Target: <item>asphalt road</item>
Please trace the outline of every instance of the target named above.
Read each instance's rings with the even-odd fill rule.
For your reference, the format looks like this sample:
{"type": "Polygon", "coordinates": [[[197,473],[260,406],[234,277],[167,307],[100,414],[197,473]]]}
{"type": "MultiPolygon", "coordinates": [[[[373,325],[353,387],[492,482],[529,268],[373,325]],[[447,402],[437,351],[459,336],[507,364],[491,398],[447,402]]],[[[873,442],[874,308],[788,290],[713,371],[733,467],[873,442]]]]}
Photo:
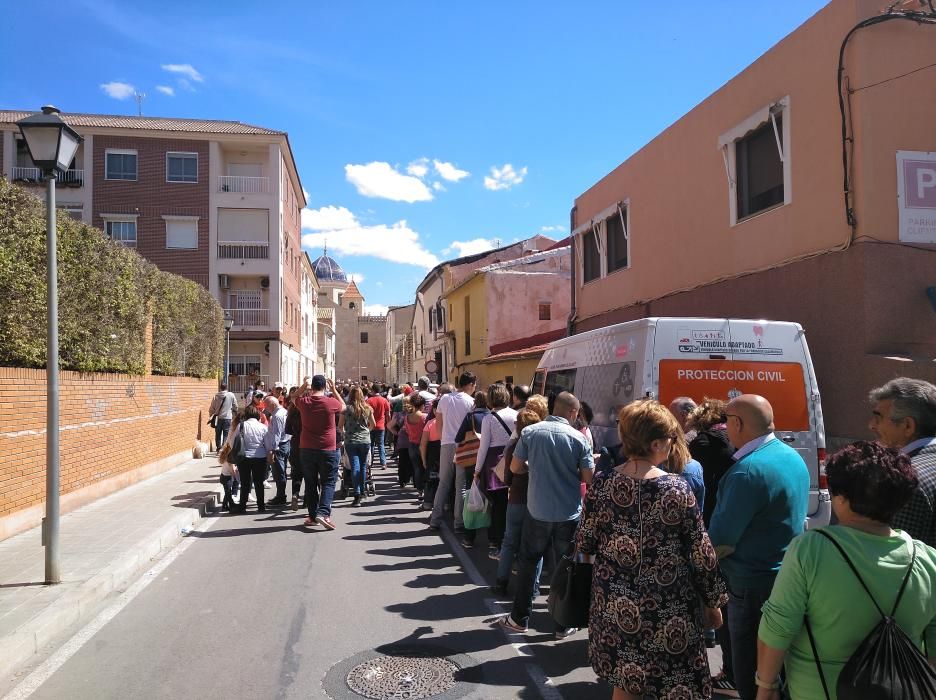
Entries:
{"type": "Polygon", "coordinates": [[[77,700],[111,698],[333,698],[361,698],[349,690],[345,680],[350,669],[377,656],[397,656],[403,649],[416,656],[447,655],[459,668],[456,687],[437,697],[586,699],[611,697],[610,688],[597,682],[586,660],[586,632],[555,642],[544,599],[540,598],[527,636],[509,636],[491,623],[504,606],[489,595],[483,579],[492,580],[496,563],[487,559],[484,539],[471,551],[463,550],[449,533],[432,533],[426,526],[426,514],[416,511],[413,488],[399,489],[390,470],[376,472],[377,496],[355,510],[348,501],[335,502],[335,532],[302,528],[303,511],[272,510],[264,514],[222,515],[191,535],[185,550],[33,693],[32,698],[77,700]]]}

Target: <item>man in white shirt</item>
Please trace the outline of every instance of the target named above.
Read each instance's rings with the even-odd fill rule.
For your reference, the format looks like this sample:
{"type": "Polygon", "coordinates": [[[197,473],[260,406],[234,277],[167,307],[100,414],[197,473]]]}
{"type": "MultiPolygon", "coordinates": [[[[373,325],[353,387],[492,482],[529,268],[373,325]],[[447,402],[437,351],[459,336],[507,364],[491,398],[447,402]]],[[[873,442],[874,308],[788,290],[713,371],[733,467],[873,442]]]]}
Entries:
{"type": "Polygon", "coordinates": [[[423,376],[418,379],[417,386],[418,394],[426,400],[427,404],[433,402],[437,397],[435,393],[431,390],[429,377],[423,376]]]}
{"type": "Polygon", "coordinates": [[[267,505],[286,505],[286,467],[289,457],[291,436],[285,430],[288,411],[281,406],[278,400],[273,396],[267,396],[264,400],[264,407],[270,416],[268,430],[264,440],[267,464],[271,465],[275,484],[277,489],[276,496],[267,503],[267,505]]]}
{"type": "Polygon", "coordinates": [[[221,447],[225,442],[229,431],[233,415],[238,408],[236,396],[228,390],[226,383],[221,383],[218,392],[214,397],[209,408],[209,415],[215,417],[215,435],[216,451],[220,451],[221,447]]]}
{"type": "Polygon", "coordinates": [[[471,372],[463,372],[459,378],[459,391],[442,396],[436,408],[436,420],[441,426],[442,435],[441,440],[439,482],[429,523],[431,529],[438,530],[444,514],[444,506],[453,482],[455,486],[454,515],[455,533],[463,532],[463,506],[467,475],[466,470],[455,466],[454,461],[456,446],[455,437],[465,417],[474,406],[473,394],[477,383],[477,376],[471,372]]]}

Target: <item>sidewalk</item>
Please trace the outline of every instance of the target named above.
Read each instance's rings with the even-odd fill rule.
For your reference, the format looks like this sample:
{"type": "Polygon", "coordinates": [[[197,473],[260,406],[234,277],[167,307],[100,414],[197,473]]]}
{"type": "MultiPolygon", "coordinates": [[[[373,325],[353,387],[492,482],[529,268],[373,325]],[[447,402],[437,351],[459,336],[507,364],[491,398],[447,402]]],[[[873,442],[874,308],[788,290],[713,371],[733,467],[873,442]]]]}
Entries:
{"type": "Polygon", "coordinates": [[[38,527],[0,542],[0,678],[5,678],[71,625],[89,619],[103,598],[134,580],[160,552],[173,546],[183,536],[182,529],[192,527],[224,497],[218,479],[220,468],[213,455],[201,460],[191,460],[173,469],[62,516],[60,546],[63,582],[55,586],[44,586],[44,552],[38,527]]]}

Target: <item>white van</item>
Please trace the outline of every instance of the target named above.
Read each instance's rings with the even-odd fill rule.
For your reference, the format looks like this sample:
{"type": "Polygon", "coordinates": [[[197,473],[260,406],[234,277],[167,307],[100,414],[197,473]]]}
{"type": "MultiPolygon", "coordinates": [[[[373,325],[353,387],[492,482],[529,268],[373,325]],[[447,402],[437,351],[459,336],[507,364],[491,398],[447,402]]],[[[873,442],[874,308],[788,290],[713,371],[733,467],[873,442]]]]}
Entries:
{"type": "Polygon", "coordinates": [[[803,328],[797,323],[776,321],[702,318],[646,318],[590,331],[550,343],[541,360],[533,381],[533,392],[548,396],[569,390],[592,407],[594,416],[591,428],[597,447],[612,447],[620,444],[616,426],[619,409],[636,398],[650,397],[666,405],[679,396],[689,396],[698,402],[707,397],[727,400],[745,393],[761,394],[771,402],[775,415],[776,436],[798,451],[808,466],[811,478],[808,526],[813,527],[829,524],[831,504],[822,468],[825,460],[825,437],[819,391],[803,328]]]}

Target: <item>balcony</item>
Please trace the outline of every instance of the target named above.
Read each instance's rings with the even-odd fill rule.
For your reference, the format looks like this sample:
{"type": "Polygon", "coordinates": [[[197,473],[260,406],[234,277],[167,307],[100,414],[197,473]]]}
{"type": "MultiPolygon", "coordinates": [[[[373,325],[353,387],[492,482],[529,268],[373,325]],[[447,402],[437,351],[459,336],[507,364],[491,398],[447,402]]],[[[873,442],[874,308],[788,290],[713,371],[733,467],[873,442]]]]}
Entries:
{"type": "MultiPolygon", "coordinates": [[[[44,178],[41,170],[35,167],[13,167],[13,181],[19,182],[34,183],[44,182],[44,178]]],[[[57,181],[60,185],[71,187],[79,187],[83,186],[84,172],[82,169],[70,169],[62,173],[58,174],[57,181]]]]}
{"type": "Polygon", "coordinates": [[[241,260],[252,259],[260,260],[269,258],[269,242],[249,241],[245,241],[229,242],[221,241],[217,243],[218,249],[217,257],[220,259],[239,259],[241,260]]]}
{"type": "Polygon", "coordinates": [[[240,397],[249,389],[253,388],[254,384],[259,380],[263,380],[268,388],[270,385],[270,375],[259,375],[255,374],[249,375],[245,375],[229,374],[228,379],[228,390],[240,397]]]}
{"type": "Polygon", "coordinates": [[[269,309],[225,309],[223,313],[232,315],[234,322],[234,329],[246,327],[254,327],[258,326],[265,327],[269,326],[269,309]]]}
{"type": "Polygon", "coordinates": [[[270,185],[268,177],[253,176],[228,176],[218,176],[218,191],[228,193],[266,194],[270,192],[270,185]]]}

